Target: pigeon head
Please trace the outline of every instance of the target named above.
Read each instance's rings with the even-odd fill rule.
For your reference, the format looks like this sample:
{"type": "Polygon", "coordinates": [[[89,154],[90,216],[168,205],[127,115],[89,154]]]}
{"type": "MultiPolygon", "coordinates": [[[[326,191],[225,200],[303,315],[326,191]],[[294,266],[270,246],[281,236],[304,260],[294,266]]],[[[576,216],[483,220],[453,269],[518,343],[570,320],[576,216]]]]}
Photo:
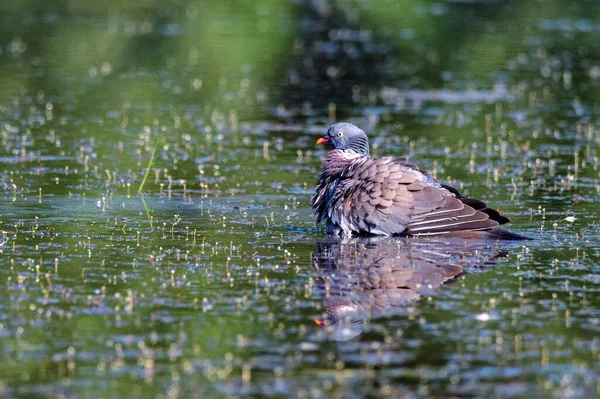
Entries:
{"type": "Polygon", "coordinates": [[[317,144],[323,144],[327,143],[333,146],[334,149],[345,150],[352,150],[362,155],[369,156],[369,143],[365,132],[356,126],[350,123],[338,123],[331,126],[327,131],[327,135],[321,138],[317,142],[317,144]]]}

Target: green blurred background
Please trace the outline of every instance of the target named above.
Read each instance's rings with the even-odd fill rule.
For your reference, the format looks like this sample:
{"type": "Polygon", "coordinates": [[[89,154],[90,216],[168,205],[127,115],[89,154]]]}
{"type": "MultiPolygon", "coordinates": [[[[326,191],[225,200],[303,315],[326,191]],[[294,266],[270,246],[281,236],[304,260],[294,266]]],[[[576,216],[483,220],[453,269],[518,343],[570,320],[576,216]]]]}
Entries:
{"type": "MultiPolygon", "coordinates": [[[[462,88],[498,82],[515,85],[525,80],[538,85],[549,85],[554,90],[570,88],[589,103],[597,100],[597,90],[590,90],[590,80],[597,79],[597,21],[598,3],[589,1],[504,1],[496,2],[358,1],[174,1],[167,4],[156,1],[79,2],[75,1],[28,1],[6,2],[0,6],[2,56],[1,61],[2,101],[9,102],[26,94],[35,95],[42,92],[50,98],[61,98],[69,94],[86,106],[99,105],[118,107],[133,103],[187,106],[193,103],[204,109],[219,107],[235,109],[248,120],[261,120],[273,115],[273,108],[279,104],[297,108],[308,102],[322,114],[322,106],[332,103],[348,106],[357,105],[353,91],[381,90],[385,86],[422,89],[462,88]],[[552,84],[565,79],[564,73],[569,73],[569,85],[552,84]]],[[[362,98],[377,105],[381,100],[362,98]]]]}

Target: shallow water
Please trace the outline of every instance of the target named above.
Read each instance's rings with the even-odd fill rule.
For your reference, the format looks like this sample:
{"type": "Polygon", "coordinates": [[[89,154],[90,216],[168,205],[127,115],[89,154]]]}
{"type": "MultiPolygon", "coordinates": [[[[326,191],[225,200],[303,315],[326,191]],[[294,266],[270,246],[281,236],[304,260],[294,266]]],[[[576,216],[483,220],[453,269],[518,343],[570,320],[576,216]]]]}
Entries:
{"type": "Polygon", "coordinates": [[[0,391],[3,396],[122,397],[264,396],[323,397],[404,396],[589,397],[600,396],[600,232],[596,220],[600,188],[598,100],[600,77],[597,6],[586,2],[500,4],[493,2],[328,2],[204,3],[199,1],[166,5],[123,3],[106,10],[75,4],[32,6],[2,5],[0,16],[0,189],[0,391]],[[315,226],[309,203],[326,149],[313,144],[333,120],[351,120],[369,132],[374,155],[402,154],[469,195],[486,201],[512,218],[509,229],[536,240],[503,243],[422,239],[326,240],[322,226],[315,226]],[[342,302],[361,306],[338,320],[332,310],[342,302]],[[390,279],[388,265],[403,284],[377,286],[390,279]]]}

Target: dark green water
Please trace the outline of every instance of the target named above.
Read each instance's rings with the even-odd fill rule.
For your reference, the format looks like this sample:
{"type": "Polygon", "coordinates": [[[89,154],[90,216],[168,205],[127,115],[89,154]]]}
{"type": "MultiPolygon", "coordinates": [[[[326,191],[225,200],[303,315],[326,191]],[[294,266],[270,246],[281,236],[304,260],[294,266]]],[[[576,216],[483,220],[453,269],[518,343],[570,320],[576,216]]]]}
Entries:
{"type": "Polygon", "coordinates": [[[600,8],[588,1],[459,2],[395,1],[179,1],[166,4],[150,0],[91,6],[78,1],[0,4],[0,336],[0,397],[199,397],[212,396],[347,397],[377,396],[600,397],[600,231],[598,225],[600,182],[600,8]],[[512,218],[511,230],[537,239],[513,243],[414,240],[328,241],[311,214],[310,200],[325,150],[313,144],[333,120],[351,120],[369,133],[374,154],[402,154],[470,195],[484,200],[512,218]],[[375,289],[388,267],[399,268],[412,264],[408,291],[375,289]],[[440,264],[464,267],[467,272],[449,284],[419,284],[440,264]],[[359,322],[344,329],[326,312],[339,303],[360,305],[359,322]],[[140,195],[138,191],[151,158],[150,172],[140,195]]]}

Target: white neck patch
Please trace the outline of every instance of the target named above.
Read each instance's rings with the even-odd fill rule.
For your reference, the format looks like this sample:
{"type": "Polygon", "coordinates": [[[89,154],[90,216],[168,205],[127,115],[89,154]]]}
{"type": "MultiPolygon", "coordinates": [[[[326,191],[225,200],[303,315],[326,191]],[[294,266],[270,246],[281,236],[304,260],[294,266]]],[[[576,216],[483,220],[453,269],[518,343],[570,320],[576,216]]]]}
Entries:
{"type": "Polygon", "coordinates": [[[340,150],[340,152],[343,158],[348,160],[355,159],[362,157],[363,155],[360,154],[353,150],[349,149],[344,149],[346,150],[340,150]]]}

